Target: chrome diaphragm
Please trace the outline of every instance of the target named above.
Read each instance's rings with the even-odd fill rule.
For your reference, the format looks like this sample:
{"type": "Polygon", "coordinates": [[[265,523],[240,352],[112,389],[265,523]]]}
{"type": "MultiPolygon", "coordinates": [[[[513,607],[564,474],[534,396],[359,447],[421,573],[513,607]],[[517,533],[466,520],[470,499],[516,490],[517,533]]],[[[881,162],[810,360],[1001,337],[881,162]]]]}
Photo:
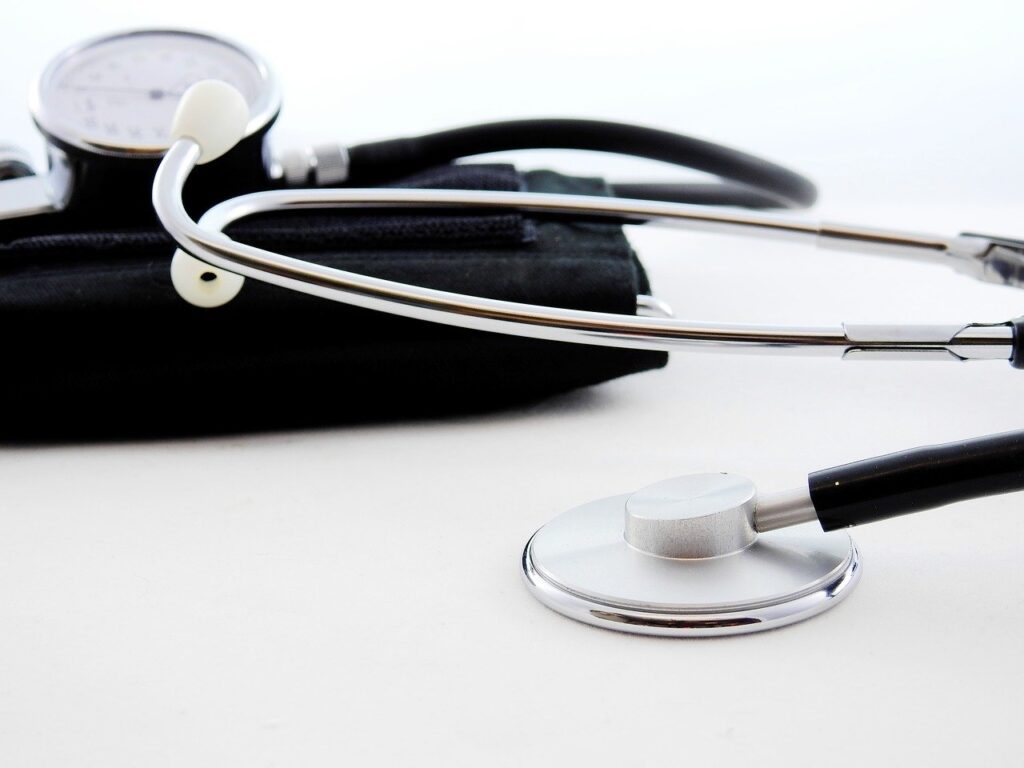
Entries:
{"type": "Polygon", "coordinates": [[[850,593],[860,574],[858,552],[845,530],[826,534],[814,523],[758,534],[753,525],[757,491],[749,479],[721,473],[686,476],[658,483],[631,494],[602,499],[571,509],[537,531],[527,544],[522,559],[523,576],[532,594],[548,607],[571,618],[617,631],[666,636],[715,636],[761,631],[800,621],[832,607],[850,593]]]}

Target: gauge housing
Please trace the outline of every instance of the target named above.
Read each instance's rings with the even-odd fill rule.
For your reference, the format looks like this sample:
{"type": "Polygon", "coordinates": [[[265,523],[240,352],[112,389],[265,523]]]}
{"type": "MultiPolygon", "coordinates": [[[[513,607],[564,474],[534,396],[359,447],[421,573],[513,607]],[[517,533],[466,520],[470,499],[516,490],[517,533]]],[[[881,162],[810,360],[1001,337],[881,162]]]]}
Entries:
{"type": "Polygon", "coordinates": [[[192,31],[169,29],[131,30],[95,38],[69,48],[52,60],[37,80],[30,94],[30,108],[34,121],[50,142],[66,151],[111,157],[136,158],[159,158],[170,145],[166,131],[181,91],[196,81],[210,77],[224,79],[242,91],[249,103],[251,116],[245,135],[250,137],[266,129],[280,112],[281,98],[277,82],[263,59],[247,48],[217,36],[192,31]],[[140,82],[140,77],[158,78],[160,82],[140,82]]]}

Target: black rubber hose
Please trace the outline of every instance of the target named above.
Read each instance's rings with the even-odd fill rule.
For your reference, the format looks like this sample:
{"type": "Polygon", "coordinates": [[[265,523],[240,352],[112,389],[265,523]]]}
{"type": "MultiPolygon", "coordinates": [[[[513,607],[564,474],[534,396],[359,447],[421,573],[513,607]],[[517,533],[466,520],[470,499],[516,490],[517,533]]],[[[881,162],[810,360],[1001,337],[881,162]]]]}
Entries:
{"type": "Polygon", "coordinates": [[[779,197],[767,194],[751,187],[725,182],[720,183],[614,183],[609,185],[614,196],[624,198],[716,206],[737,206],[749,209],[772,209],[786,206],[781,202],[779,197]]]}
{"type": "Polygon", "coordinates": [[[823,529],[828,531],[980,497],[1024,490],[1024,430],[924,447],[864,460],[812,473],[808,479],[811,500],[823,529]]]}
{"type": "Polygon", "coordinates": [[[1012,319],[1009,323],[1013,329],[1014,333],[1011,358],[1010,362],[1013,367],[1019,369],[1024,369],[1024,316],[1012,319]]]}
{"type": "Polygon", "coordinates": [[[354,146],[349,149],[350,169],[347,183],[355,186],[390,181],[421,170],[471,156],[496,152],[529,149],[564,149],[596,151],[621,154],[664,162],[711,174],[758,191],[776,200],[776,207],[806,207],[814,203],[818,194],[813,184],[801,175],[773,163],[721,145],[666,131],[639,126],[604,121],[569,119],[534,119],[480,124],[415,137],[386,140],[354,146]]]}

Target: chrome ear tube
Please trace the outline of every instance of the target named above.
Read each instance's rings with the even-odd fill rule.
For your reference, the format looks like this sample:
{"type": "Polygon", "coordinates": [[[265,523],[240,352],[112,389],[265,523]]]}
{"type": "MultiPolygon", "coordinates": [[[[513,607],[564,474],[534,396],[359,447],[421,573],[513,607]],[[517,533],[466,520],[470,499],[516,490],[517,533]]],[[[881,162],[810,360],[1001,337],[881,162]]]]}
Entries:
{"type": "MultiPolygon", "coordinates": [[[[179,106],[173,142],[157,170],[152,199],[161,223],[181,247],[175,263],[175,287],[190,302],[213,307],[231,300],[247,277],[333,301],[408,317],[485,331],[582,344],[671,351],[686,348],[962,360],[1002,359],[1024,368],[1018,320],[920,325],[841,325],[834,327],[794,327],[712,323],[671,318],[654,303],[635,315],[598,313],[495,300],[393,282],[308,262],[232,240],[223,230],[234,221],[259,213],[313,209],[398,208],[517,210],[541,216],[578,217],[800,240],[826,247],[855,248],[947,265],[984,281],[1015,286],[1024,285],[1024,242],[969,234],[946,238],[819,223],[775,215],[649,200],[534,193],[367,188],[272,190],[235,197],[211,208],[196,223],[185,210],[180,194],[195,165],[229,148],[245,129],[234,98],[226,95],[223,84],[201,82],[188,89],[179,106]]],[[[613,629],[653,635],[696,636],[754,632],[792,623],[827,609],[849,594],[860,573],[857,549],[842,528],[886,516],[1024,488],[1024,432],[929,448],[811,474],[808,487],[760,497],[750,481],[723,473],[673,479],[629,495],[600,500],[569,511],[534,534],[523,553],[522,572],[532,593],[548,606],[575,619],[613,629]]]]}
{"type": "MultiPolygon", "coordinates": [[[[792,238],[825,246],[857,246],[898,256],[944,264],[987,281],[1018,285],[1024,277],[1024,244],[968,234],[949,238],[814,223],[780,216],[653,201],[557,194],[450,190],[348,189],[272,190],[235,197],[211,208],[197,223],[190,218],[180,200],[183,186],[204,153],[203,143],[222,138],[218,129],[224,119],[212,113],[216,103],[202,97],[208,81],[194,85],[183,98],[179,110],[211,109],[200,122],[211,136],[180,134],[164,157],[154,181],[153,202],[161,222],[185,253],[210,267],[191,270],[191,280],[211,283],[205,290],[214,292],[216,279],[225,273],[262,281],[323,298],[408,317],[486,331],[583,344],[674,351],[682,348],[757,349],[773,352],[818,353],[839,356],[869,353],[889,357],[933,357],[952,360],[1014,359],[1015,329],[1011,320],[1001,323],[956,322],[942,325],[842,325],[835,327],[793,327],[712,323],[679,319],[569,310],[462,295],[383,280],[306,262],[232,240],[222,231],[233,222],[253,214],[319,208],[396,208],[511,209],[543,215],[595,218],[762,236],[792,238]]],[[[242,287],[236,279],[228,292],[231,297],[242,287]]],[[[216,296],[205,305],[224,303],[216,296]]]]}

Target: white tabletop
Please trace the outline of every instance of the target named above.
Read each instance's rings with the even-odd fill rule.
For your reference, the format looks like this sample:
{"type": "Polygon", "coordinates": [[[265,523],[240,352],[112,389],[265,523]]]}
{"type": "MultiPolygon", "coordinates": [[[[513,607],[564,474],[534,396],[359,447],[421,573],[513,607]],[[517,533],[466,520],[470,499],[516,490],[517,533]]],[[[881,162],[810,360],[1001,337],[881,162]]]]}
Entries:
{"type": "MultiPolygon", "coordinates": [[[[847,602],[805,623],[745,638],[682,641],[635,637],[573,623],[532,600],[519,580],[520,551],[534,529],[567,507],[683,473],[726,470],[748,475],[768,491],[798,484],[809,470],[896,449],[1022,427],[1023,374],[1003,363],[939,364],[679,353],[667,367],[496,415],[223,438],[82,445],[4,446],[0,451],[0,760],[6,766],[536,765],[734,765],[1007,764],[1014,763],[1024,670],[1024,520],[1017,495],[962,504],[855,530],[864,565],[862,581],[847,602]]],[[[636,40],[615,22],[527,2],[520,13],[477,21],[478,5],[390,18],[386,8],[272,13],[240,20],[225,12],[157,16],[119,3],[83,19],[28,3],[13,10],[24,34],[0,51],[4,103],[19,103],[27,82],[50,53],[82,36],[125,26],[172,22],[226,32],[262,50],[280,72],[286,96],[281,137],[362,139],[499,117],[561,113],[636,120],[716,138],[789,162],[822,182],[821,217],[951,233],[967,229],[1024,235],[1020,12],[976,2],[969,18],[948,18],[914,2],[823,18],[817,4],[737,19],[723,10],[663,25],[637,7],[636,40]],[[348,34],[332,49],[329,22],[348,34]]],[[[1022,313],[1024,292],[980,284],[940,268],[733,238],[643,230],[630,233],[650,269],[656,291],[685,317],[778,323],[1000,321],[1022,313]]],[[[561,155],[523,157],[524,163],[637,177],[646,166],[561,155]]],[[[8,135],[24,144],[35,141],[26,118],[12,108],[8,135]]]]}

